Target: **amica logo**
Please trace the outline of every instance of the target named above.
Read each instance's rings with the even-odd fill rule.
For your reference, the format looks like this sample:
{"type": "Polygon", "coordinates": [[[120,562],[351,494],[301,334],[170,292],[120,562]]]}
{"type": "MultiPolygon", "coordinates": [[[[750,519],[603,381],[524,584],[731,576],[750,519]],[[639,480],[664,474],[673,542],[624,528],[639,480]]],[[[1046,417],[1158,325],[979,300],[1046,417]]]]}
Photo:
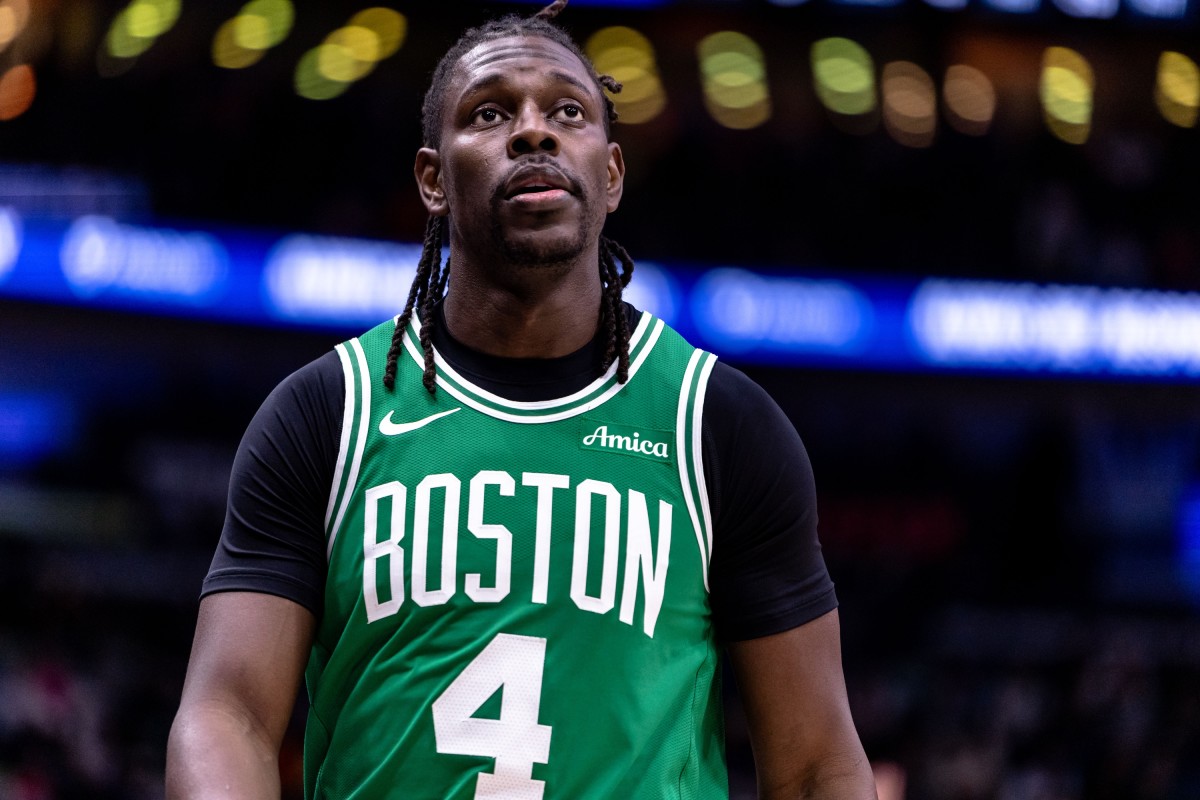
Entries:
{"type": "Polygon", "coordinates": [[[608,425],[600,425],[591,433],[583,437],[582,444],[587,448],[610,450],[666,459],[669,455],[667,442],[654,442],[649,438],[643,438],[640,432],[635,430],[628,434],[615,432],[610,433],[608,425]]]}

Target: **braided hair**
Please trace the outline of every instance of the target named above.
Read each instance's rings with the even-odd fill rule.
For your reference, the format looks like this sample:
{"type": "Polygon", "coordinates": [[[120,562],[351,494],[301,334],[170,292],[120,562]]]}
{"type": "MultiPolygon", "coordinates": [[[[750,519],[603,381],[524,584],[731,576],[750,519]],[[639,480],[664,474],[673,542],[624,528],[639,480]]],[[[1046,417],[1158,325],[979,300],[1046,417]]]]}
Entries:
{"type": "MultiPolygon", "coordinates": [[[[530,17],[507,16],[467,30],[439,61],[422,105],[422,133],[425,147],[439,148],[446,90],[453,71],[461,57],[481,43],[501,38],[532,35],[548,39],[564,47],[578,57],[597,83],[605,108],[604,122],[606,135],[611,139],[611,125],[617,118],[615,106],[604,90],[614,93],[621,91],[621,84],[610,76],[597,74],[590,61],[566,31],[551,21],[567,4],[568,0],[556,0],[530,17]]],[[[389,390],[394,389],[398,360],[407,328],[415,311],[422,321],[419,336],[424,354],[423,385],[430,394],[436,394],[435,372],[432,339],[434,309],[444,296],[450,272],[450,262],[442,263],[442,244],[447,228],[445,217],[431,215],[427,222],[422,253],[404,310],[398,317],[387,359],[383,382],[389,390]]],[[[624,383],[628,380],[630,327],[622,304],[622,292],[631,280],[634,263],[624,248],[603,234],[599,240],[598,270],[603,289],[599,319],[607,340],[601,370],[606,371],[616,362],[618,383],[624,383]]]]}

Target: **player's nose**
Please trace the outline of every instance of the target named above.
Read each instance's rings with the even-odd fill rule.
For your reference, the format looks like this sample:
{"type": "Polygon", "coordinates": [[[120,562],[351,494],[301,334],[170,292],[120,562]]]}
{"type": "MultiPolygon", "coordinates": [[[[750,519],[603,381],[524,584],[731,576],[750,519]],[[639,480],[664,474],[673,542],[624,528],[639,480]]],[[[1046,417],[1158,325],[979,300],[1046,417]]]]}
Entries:
{"type": "Polygon", "coordinates": [[[548,120],[539,108],[533,102],[523,104],[515,117],[512,130],[508,140],[508,155],[513,158],[540,152],[554,155],[558,153],[560,143],[548,120]]]}

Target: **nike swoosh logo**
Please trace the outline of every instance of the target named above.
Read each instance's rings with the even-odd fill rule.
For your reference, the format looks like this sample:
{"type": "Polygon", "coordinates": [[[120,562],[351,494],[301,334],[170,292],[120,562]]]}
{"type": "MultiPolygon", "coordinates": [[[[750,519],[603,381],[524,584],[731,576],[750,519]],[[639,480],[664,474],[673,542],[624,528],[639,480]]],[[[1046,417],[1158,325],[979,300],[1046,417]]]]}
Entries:
{"type": "Polygon", "coordinates": [[[393,412],[389,411],[386,417],[382,419],[379,425],[379,431],[385,435],[397,435],[407,433],[418,429],[440,418],[459,411],[461,406],[411,422],[397,423],[392,421],[393,412]]]}

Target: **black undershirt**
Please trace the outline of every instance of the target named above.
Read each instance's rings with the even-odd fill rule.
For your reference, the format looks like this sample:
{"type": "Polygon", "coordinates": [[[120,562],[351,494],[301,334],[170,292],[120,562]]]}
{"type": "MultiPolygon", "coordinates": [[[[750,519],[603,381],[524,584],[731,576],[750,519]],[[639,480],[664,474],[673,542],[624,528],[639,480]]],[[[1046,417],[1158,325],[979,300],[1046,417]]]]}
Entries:
{"type": "MultiPolygon", "coordinates": [[[[711,605],[716,633],[724,642],[755,638],[791,629],[834,609],[838,603],[818,543],[815,487],[809,458],[791,423],[765,391],[739,371],[718,360],[708,383],[702,422],[702,453],[714,528],[710,570],[711,605]]],[[[345,398],[342,367],[334,350],[287,377],[268,397],[248,427],[234,460],[225,525],[201,596],[222,591],[257,591],[286,597],[321,615],[326,572],[324,520],[337,458],[345,398]]],[[[488,391],[512,401],[540,401],[570,395],[596,379],[606,345],[600,337],[571,355],[548,359],[514,359],[491,356],[465,347],[449,334],[439,306],[433,339],[437,352],[461,374],[488,391]]],[[[632,321],[639,313],[627,306],[632,321]]]]}

